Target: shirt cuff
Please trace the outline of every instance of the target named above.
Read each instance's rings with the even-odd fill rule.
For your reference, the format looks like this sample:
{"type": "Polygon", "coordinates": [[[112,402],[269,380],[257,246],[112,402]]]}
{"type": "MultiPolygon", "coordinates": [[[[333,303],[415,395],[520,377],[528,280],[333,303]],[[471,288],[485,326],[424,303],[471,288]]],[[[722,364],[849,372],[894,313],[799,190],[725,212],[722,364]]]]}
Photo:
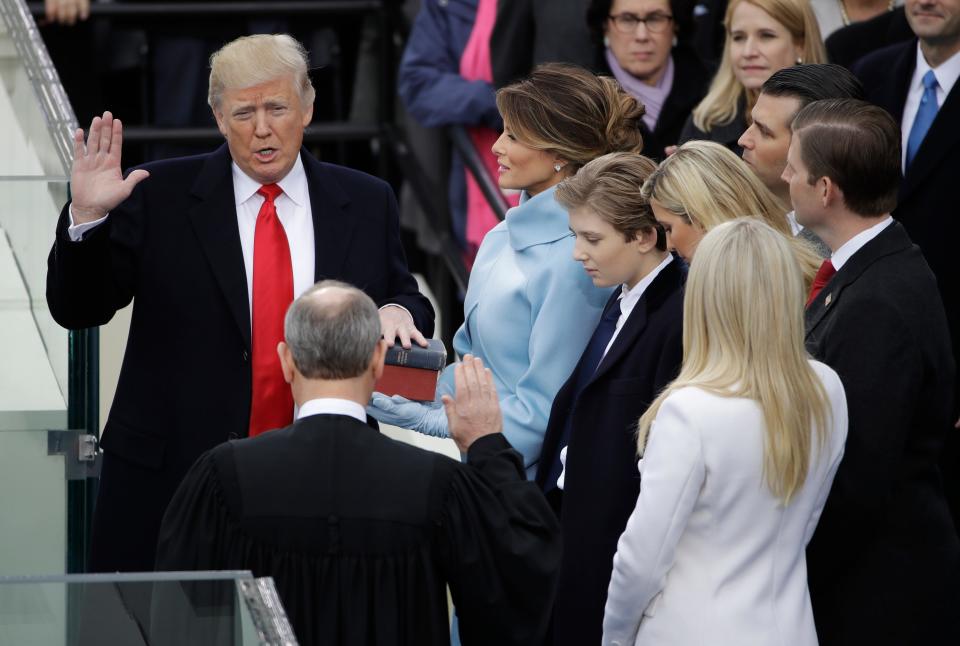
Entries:
{"type": "Polygon", "coordinates": [[[105,214],[103,217],[91,222],[79,224],[75,224],[72,209],[72,204],[68,209],[70,224],[67,229],[67,234],[71,241],[76,242],[81,241],[85,233],[95,228],[104,222],[107,218],[109,214],[105,214]]]}
{"type": "Polygon", "coordinates": [[[561,471],[557,481],[556,485],[558,489],[563,490],[564,488],[565,476],[565,465],[568,447],[564,446],[560,451],[561,471]]]}
{"type": "Polygon", "coordinates": [[[379,308],[380,311],[388,307],[395,307],[400,309],[407,313],[411,317],[411,321],[413,321],[415,326],[415,320],[411,312],[406,308],[401,305],[393,303],[389,303],[379,308]]]}

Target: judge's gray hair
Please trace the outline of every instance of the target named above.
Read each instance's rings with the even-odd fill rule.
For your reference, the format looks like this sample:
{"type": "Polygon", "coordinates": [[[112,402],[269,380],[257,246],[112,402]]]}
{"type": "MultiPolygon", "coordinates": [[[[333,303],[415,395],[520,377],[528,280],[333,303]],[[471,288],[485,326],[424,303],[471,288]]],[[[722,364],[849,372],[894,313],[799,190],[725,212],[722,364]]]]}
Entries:
{"type": "Polygon", "coordinates": [[[313,106],[315,91],[308,76],[307,51],[297,40],[286,34],[258,34],[235,39],[213,54],[210,59],[210,73],[208,95],[208,103],[215,112],[219,109],[224,91],[230,89],[243,89],[285,77],[291,78],[304,107],[313,106]]]}
{"type": "Polygon", "coordinates": [[[333,280],[325,280],[316,284],[293,302],[286,313],[284,324],[285,339],[297,370],[308,379],[340,380],[358,377],[368,368],[375,348],[381,336],[381,325],[378,311],[373,301],[362,291],[346,283],[333,280]]]}

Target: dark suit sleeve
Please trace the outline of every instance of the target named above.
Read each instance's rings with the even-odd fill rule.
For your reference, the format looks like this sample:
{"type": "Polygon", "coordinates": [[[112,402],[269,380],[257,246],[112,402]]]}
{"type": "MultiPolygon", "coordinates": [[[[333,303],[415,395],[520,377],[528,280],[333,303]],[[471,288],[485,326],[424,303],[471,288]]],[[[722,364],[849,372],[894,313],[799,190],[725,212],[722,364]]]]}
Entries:
{"type": "Polygon", "coordinates": [[[458,469],[451,481],[442,519],[441,555],[460,623],[460,636],[464,646],[495,644],[537,644],[542,642],[548,623],[560,564],[561,546],[558,522],[538,487],[525,479],[522,459],[501,434],[479,438],[469,450],[467,467],[458,469]]]}
{"type": "Polygon", "coordinates": [[[677,377],[682,361],[683,355],[682,332],[682,319],[664,336],[661,352],[655,369],[653,385],[654,389],[653,393],[655,397],[671,382],[677,377]]]}
{"type": "Polygon", "coordinates": [[[908,435],[918,432],[915,425],[921,386],[924,382],[923,365],[919,347],[894,305],[872,294],[842,304],[843,324],[833,329],[829,343],[824,349],[822,360],[839,374],[845,390],[849,413],[849,429],[844,458],[835,478],[824,516],[831,515],[831,527],[843,526],[840,533],[848,540],[855,540],[856,535],[875,526],[890,507],[889,502],[896,489],[908,435]]]}
{"type": "Polygon", "coordinates": [[[416,280],[409,271],[403,247],[400,239],[398,207],[394,194],[388,185],[384,184],[384,194],[386,218],[385,244],[386,250],[384,262],[388,265],[388,280],[387,297],[377,302],[378,308],[390,304],[397,304],[407,309],[413,317],[417,329],[426,337],[432,337],[434,330],[434,311],[429,301],[419,290],[416,280]]]}
{"type": "Polygon", "coordinates": [[[138,186],[133,195],[111,212],[104,223],[89,231],[81,241],[71,241],[67,232],[70,223],[69,203],[63,207],[57,226],[54,243],[48,258],[48,266],[46,295],[51,315],[64,328],[75,329],[98,326],[107,323],[117,311],[131,302],[135,292],[139,251],[143,237],[144,217],[141,209],[142,189],[138,186]]]}

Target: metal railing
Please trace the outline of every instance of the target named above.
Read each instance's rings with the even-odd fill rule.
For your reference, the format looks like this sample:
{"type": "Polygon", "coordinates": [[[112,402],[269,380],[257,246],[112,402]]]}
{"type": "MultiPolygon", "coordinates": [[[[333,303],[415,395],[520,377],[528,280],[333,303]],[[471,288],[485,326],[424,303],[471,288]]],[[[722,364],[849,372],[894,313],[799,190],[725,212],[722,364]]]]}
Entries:
{"type": "Polygon", "coordinates": [[[0,0],[0,17],[7,25],[18,55],[23,62],[25,71],[37,95],[37,99],[46,122],[51,130],[56,150],[65,171],[68,175],[72,164],[73,154],[72,136],[77,126],[77,119],[67,96],[60,82],[59,77],[40,36],[35,23],[22,0],[0,0]]]}
{"type": "MultiPolygon", "coordinates": [[[[279,0],[281,1],[261,2],[238,1],[234,2],[166,2],[142,4],[125,4],[121,2],[92,2],[90,8],[90,16],[117,17],[160,17],[164,16],[175,17],[189,16],[196,19],[217,18],[227,15],[234,16],[268,15],[273,16],[296,15],[326,15],[376,11],[385,7],[384,0],[327,0],[320,2],[309,0],[279,0]]],[[[38,17],[43,16],[45,11],[43,2],[31,2],[26,4],[32,14],[38,17]]]]}

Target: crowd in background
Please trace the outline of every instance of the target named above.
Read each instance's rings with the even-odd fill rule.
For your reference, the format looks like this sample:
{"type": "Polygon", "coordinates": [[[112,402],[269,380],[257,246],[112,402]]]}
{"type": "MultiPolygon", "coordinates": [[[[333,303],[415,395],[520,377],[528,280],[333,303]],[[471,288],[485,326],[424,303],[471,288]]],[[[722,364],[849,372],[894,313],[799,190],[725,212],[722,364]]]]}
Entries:
{"type": "MultiPolygon", "coordinates": [[[[504,629],[503,642],[646,644],[956,644],[960,638],[960,456],[957,366],[960,355],[960,286],[950,256],[959,218],[949,190],[960,174],[960,0],[704,0],[426,0],[406,7],[412,19],[397,71],[398,94],[413,137],[434,137],[433,184],[446,195],[451,229],[472,269],[453,350],[483,360],[499,407],[497,426],[554,514],[564,549],[535,564],[556,574],[549,586],[538,574],[536,590],[552,590],[504,629]],[[443,138],[447,126],[464,126],[476,154],[511,206],[502,222],[461,157],[443,138]]],[[[374,393],[366,412],[379,420],[438,437],[459,437],[451,398],[461,396],[462,366],[441,373],[435,402],[415,402],[374,393]]],[[[156,68],[201,70],[218,34],[166,35],[160,30],[153,48],[156,68]]],[[[154,115],[175,115],[161,100],[186,101],[194,84],[206,96],[204,72],[197,79],[154,77],[154,115]]],[[[454,642],[479,643],[476,599],[455,597],[454,642]]],[[[51,21],[67,24],[86,15],[83,7],[67,13],[47,10],[51,21]]],[[[407,225],[427,224],[406,212],[407,225]]]]}

